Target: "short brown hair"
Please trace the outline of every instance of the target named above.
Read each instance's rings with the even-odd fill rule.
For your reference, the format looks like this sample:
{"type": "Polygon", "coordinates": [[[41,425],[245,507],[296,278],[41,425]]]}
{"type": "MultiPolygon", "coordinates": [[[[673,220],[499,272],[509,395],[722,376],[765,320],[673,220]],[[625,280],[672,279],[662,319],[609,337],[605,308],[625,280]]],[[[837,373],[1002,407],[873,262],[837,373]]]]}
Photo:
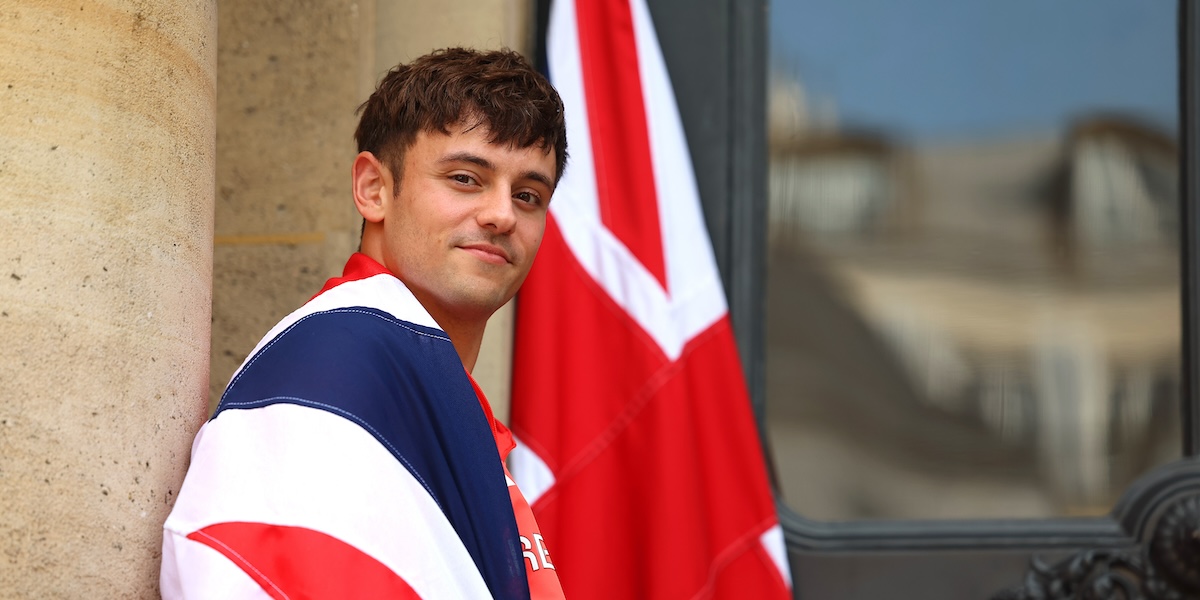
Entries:
{"type": "Polygon", "coordinates": [[[355,134],[359,151],[371,151],[397,175],[403,162],[403,156],[420,131],[449,133],[449,126],[469,120],[487,127],[491,135],[489,142],[509,144],[522,148],[537,145],[548,152],[553,149],[556,160],[555,184],[561,178],[567,158],[567,144],[562,100],[550,83],[519,54],[510,50],[479,51],[462,48],[448,48],[436,51],[391,69],[383,78],[370,98],[358,108],[361,118],[355,134]]]}

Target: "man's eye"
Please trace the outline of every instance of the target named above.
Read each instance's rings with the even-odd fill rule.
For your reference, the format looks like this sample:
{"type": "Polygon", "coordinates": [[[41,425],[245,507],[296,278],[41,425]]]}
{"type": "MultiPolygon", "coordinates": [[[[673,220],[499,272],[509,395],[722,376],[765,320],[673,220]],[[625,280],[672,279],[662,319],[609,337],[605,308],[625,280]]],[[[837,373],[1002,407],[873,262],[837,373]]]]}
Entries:
{"type": "Polygon", "coordinates": [[[474,182],[473,178],[468,175],[462,174],[455,174],[451,176],[451,179],[459,183],[467,185],[473,184],[474,182]]]}
{"type": "Polygon", "coordinates": [[[533,193],[529,192],[518,192],[514,197],[519,200],[525,203],[530,204],[540,204],[540,197],[533,193]]]}

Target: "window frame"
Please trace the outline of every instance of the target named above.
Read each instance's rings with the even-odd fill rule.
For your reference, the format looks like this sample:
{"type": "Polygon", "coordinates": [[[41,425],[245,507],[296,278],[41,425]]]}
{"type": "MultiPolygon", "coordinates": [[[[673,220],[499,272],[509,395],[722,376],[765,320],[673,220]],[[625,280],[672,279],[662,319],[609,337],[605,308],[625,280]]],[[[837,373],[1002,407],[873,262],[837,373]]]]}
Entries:
{"type": "MultiPolygon", "coordinates": [[[[732,77],[731,136],[730,183],[724,206],[705,207],[728,298],[735,331],[768,464],[774,465],[765,427],[765,347],[764,336],[766,275],[765,218],[767,212],[766,91],[767,32],[765,3],[734,3],[730,15],[732,77]]],[[[850,551],[1030,549],[1045,550],[1136,545],[1136,526],[1149,516],[1140,512],[1158,504],[1147,500],[1175,481],[1194,477],[1196,469],[1174,463],[1144,476],[1127,489],[1112,513],[1104,517],[1029,519],[896,520],[829,522],[805,518],[777,496],[779,516],[790,551],[850,551]]],[[[1200,379],[1200,365],[1196,354],[1200,338],[1200,238],[1200,213],[1196,182],[1200,169],[1200,76],[1200,11],[1192,1],[1178,0],[1178,22],[1180,145],[1181,353],[1181,460],[1200,457],[1200,409],[1196,387],[1200,379]]]]}

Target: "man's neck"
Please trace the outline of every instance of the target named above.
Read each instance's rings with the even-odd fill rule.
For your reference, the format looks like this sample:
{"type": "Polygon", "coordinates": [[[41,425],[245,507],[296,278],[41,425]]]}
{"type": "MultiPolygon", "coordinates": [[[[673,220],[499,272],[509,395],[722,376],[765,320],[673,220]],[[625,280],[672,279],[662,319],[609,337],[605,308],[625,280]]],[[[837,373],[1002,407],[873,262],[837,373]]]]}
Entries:
{"type": "Polygon", "coordinates": [[[489,315],[466,315],[447,310],[435,303],[428,300],[420,290],[410,287],[408,289],[450,339],[464,367],[468,372],[472,372],[476,363],[480,350],[489,315]]]}
{"type": "Polygon", "coordinates": [[[449,337],[457,352],[463,365],[467,372],[472,372],[477,361],[481,346],[483,334],[486,326],[486,321],[482,325],[472,326],[463,326],[441,320],[437,315],[432,315],[449,337]]]}

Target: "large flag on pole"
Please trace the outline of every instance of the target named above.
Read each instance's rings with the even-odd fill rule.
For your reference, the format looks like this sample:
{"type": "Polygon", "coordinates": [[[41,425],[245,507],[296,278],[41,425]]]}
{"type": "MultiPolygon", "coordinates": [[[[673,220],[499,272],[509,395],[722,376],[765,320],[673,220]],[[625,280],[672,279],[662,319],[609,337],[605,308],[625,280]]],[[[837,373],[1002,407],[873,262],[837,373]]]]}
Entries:
{"type": "Polygon", "coordinates": [[[519,444],[512,458],[513,475],[532,504],[568,598],[757,599],[789,598],[790,580],[784,546],[725,301],[674,96],[645,0],[554,0],[547,38],[549,75],[565,102],[571,161],[555,193],[539,257],[518,298],[512,427],[519,444]]]}

